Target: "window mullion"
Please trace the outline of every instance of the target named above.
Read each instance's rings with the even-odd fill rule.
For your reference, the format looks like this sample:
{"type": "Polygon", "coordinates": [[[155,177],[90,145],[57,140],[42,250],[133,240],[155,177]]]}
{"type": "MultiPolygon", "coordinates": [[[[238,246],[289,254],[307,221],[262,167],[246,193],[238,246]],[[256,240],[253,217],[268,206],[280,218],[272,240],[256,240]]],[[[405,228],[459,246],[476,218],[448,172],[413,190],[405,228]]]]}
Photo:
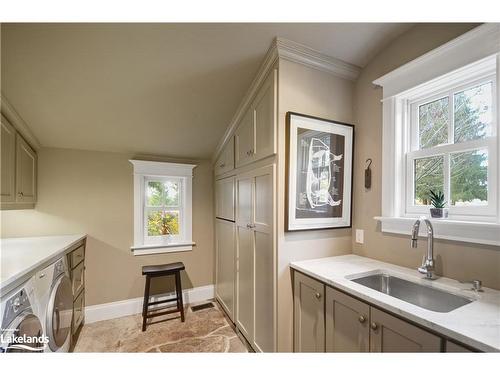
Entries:
{"type": "Polygon", "coordinates": [[[443,156],[444,160],[443,161],[443,174],[444,174],[443,178],[444,186],[443,185],[445,200],[447,202],[448,206],[451,206],[450,197],[451,197],[450,186],[450,155],[449,153],[444,155],[443,156]]]}
{"type": "Polygon", "coordinates": [[[448,143],[453,145],[454,141],[454,107],[453,92],[452,90],[449,94],[449,103],[448,124],[448,143]]]}

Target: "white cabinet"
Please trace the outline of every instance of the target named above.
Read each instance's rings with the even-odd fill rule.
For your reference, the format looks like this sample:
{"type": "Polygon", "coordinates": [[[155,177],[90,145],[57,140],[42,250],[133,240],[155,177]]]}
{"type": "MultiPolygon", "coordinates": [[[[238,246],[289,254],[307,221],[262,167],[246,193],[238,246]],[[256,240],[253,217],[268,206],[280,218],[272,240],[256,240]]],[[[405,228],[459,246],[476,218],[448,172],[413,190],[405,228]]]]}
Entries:
{"type": "Polygon", "coordinates": [[[221,175],[230,171],[234,169],[234,139],[235,138],[231,137],[222,150],[220,155],[215,164],[214,168],[215,168],[214,172],[216,176],[221,175]]]}
{"type": "Polygon", "coordinates": [[[227,220],[234,221],[235,219],[235,181],[234,177],[231,177],[217,180],[215,184],[216,200],[216,217],[227,220]]]}
{"type": "Polygon", "coordinates": [[[276,153],[276,125],[277,71],[272,70],[262,85],[253,101],[243,116],[235,132],[234,143],[235,141],[235,164],[237,168],[252,162],[266,157],[276,153]]]}
{"type": "Polygon", "coordinates": [[[216,294],[217,298],[224,308],[231,319],[234,320],[235,292],[235,268],[236,252],[235,229],[235,223],[230,221],[220,219],[216,219],[216,294]]]}
{"type": "Polygon", "coordinates": [[[236,324],[240,330],[256,351],[271,352],[275,350],[274,293],[274,237],[273,233],[274,172],[274,166],[271,165],[237,176],[236,181],[236,192],[237,196],[236,213],[237,243],[237,313],[236,324]]]}
{"type": "Polygon", "coordinates": [[[13,202],[16,200],[15,183],[15,159],[16,137],[16,132],[13,126],[2,116],[1,125],[1,178],[0,202],[13,202]]]}
{"type": "Polygon", "coordinates": [[[37,157],[35,152],[21,136],[17,133],[16,138],[16,188],[17,192],[16,201],[23,203],[32,203],[36,201],[36,173],[37,157]]]}
{"type": "Polygon", "coordinates": [[[2,209],[20,209],[33,208],[36,201],[37,173],[37,157],[36,153],[8,121],[4,116],[1,116],[1,175],[0,200],[2,209]]]}

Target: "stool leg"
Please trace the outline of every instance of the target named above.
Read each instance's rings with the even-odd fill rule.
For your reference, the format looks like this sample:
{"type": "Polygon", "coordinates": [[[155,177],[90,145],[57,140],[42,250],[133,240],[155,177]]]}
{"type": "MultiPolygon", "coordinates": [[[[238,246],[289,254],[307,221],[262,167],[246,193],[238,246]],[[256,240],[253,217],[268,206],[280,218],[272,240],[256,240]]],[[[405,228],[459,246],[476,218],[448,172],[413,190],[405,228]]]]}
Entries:
{"type": "Polygon", "coordinates": [[[183,300],[181,282],[180,272],[176,272],[175,276],[176,286],[177,306],[178,309],[180,309],[181,318],[181,322],[185,322],[184,311],[183,300]]]}
{"type": "Polygon", "coordinates": [[[146,326],[148,311],[149,296],[150,288],[150,279],[149,275],[146,275],[146,279],[144,296],[143,307],[142,318],[143,316],[142,331],[146,331],[146,326]]]}

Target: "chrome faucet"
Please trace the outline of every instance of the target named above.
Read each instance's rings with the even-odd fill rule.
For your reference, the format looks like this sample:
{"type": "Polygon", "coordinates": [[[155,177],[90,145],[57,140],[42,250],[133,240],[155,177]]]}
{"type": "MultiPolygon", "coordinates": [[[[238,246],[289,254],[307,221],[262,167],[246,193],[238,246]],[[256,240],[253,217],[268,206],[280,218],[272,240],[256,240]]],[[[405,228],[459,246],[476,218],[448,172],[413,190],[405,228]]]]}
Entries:
{"type": "Polygon", "coordinates": [[[433,254],[433,227],[431,222],[425,217],[421,217],[413,224],[411,242],[411,248],[417,248],[418,235],[421,221],[423,220],[425,222],[427,229],[427,252],[423,259],[422,264],[418,269],[420,273],[424,274],[427,279],[435,279],[434,270],[434,266],[435,262],[433,254]]]}

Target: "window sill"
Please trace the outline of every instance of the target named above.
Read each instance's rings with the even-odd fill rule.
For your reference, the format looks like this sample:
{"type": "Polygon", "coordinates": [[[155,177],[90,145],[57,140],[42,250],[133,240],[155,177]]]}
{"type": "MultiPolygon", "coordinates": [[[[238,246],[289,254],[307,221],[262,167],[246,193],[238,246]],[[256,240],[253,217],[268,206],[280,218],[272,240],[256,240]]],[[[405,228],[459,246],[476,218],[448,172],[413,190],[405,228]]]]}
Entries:
{"type": "Polygon", "coordinates": [[[147,255],[167,253],[180,252],[191,251],[194,245],[195,246],[197,245],[193,242],[188,242],[184,243],[172,243],[168,244],[148,245],[132,246],[131,250],[134,256],[147,255]]]}
{"type": "MultiPolygon", "coordinates": [[[[469,221],[462,221],[447,219],[431,219],[430,220],[433,225],[435,238],[456,241],[497,246],[500,246],[500,223],[469,221]]],[[[382,217],[378,216],[373,218],[381,223],[381,228],[382,232],[399,234],[410,235],[413,224],[417,218],[397,217],[382,217]]],[[[420,228],[419,236],[426,236],[425,225],[421,225],[420,228]]]]}

